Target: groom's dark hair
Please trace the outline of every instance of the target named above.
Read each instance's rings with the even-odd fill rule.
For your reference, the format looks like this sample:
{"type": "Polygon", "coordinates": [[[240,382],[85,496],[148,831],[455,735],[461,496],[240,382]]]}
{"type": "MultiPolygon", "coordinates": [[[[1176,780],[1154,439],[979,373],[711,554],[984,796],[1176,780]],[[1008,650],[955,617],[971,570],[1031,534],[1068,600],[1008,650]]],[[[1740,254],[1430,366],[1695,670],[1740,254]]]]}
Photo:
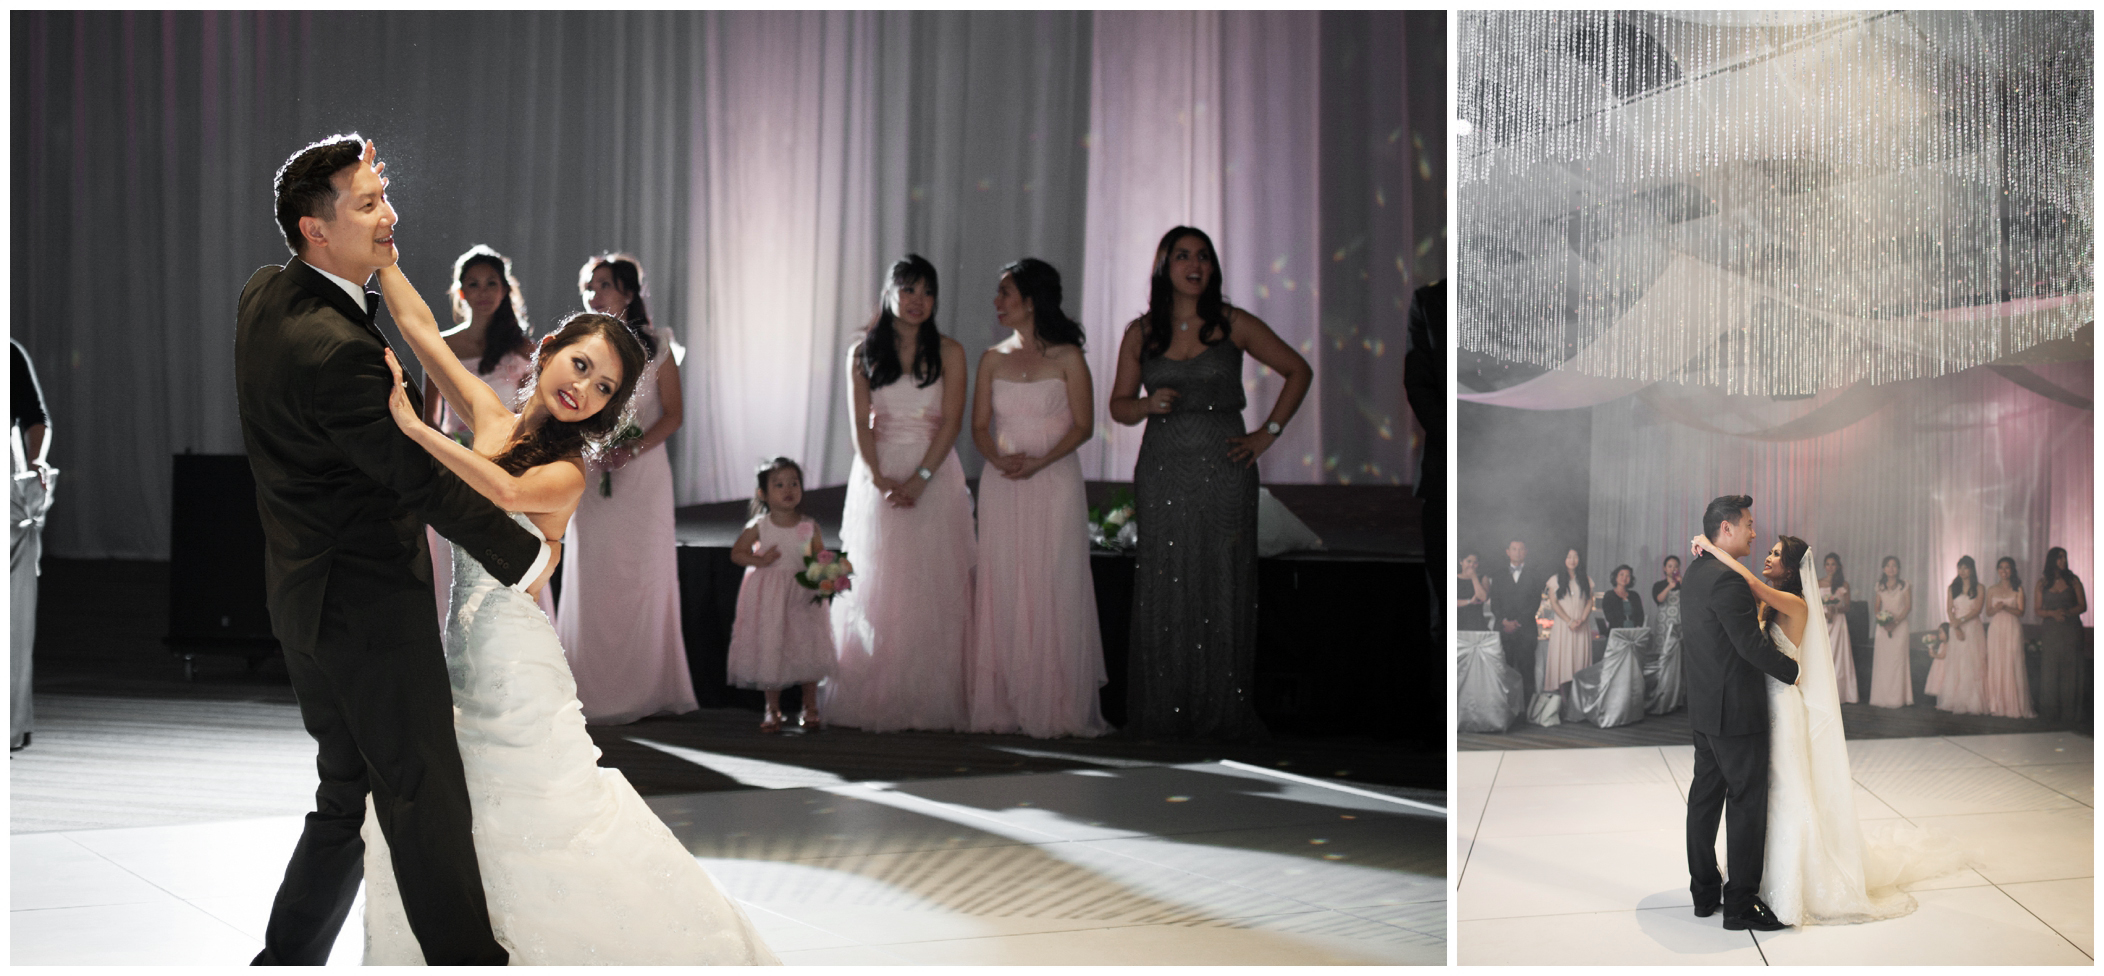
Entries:
{"type": "Polygon", "coordinates": [[[1720,525],[1727,521],[1736,522],[1746,510],[1753,506],[1753,498],[1748,495],[1728,495],[1718,497],[1710,501],[1704,513],[1702,523],[1704,535],[1713,542],[1717,541],[1717,533],[1720,525]]]}
{"type": "Polygon", "coordinates": [[[300,150],[287,160],[274,179],[276,219],[294,256],[302,253],[303,237],[298,226],[300,217],[330,218],[338,193],[332,181],[334,174],[362,160],[365,140],[355,133],[328,136],[300,150]]]}

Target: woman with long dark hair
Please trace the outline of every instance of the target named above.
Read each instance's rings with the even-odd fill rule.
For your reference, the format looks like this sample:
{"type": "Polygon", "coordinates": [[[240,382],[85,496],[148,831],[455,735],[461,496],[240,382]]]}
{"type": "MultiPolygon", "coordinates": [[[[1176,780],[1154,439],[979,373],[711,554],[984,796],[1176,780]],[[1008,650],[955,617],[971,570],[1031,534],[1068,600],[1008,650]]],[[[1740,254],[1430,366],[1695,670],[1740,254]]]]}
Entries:
{"type": "Polygon", "coordinates": [[[1852,599],[1852,591],[1846,579],[1842,562],[1837,553],[1828,552],[1822,560],[1823,575],[1818,582],[1823,608],[1823,625],[1828,629],[1829,641],[1834,657],[1834,667],[1840,700],[1845,703],[1856,703],[1858,699],[1856,671],[1853,661],[1852,643],[1848,629],[1847,611],[1852,599]]]}
{"type": "Polygon", "coordinates": [[[2049,550],[2037,587],[2036,603],[2042,626],[2038,712],[2041,718],[2062,723],[2078,721],[2082,715],[2083,694],[2091,686],[2084,674],[2082,614],[2087,611],[2086,594],[2081,580],[2069,571],[2067,550],[2056,546],[2049,550]]]}
{"type": "Polygon", "coordinates": [[[890,266],[877,312],[847,358],[855,452],[842,517],[842,546],[857,568],[854,588],[832,601],[832,623],[839,666],[820,688],[829,721],[870,731],[962,729],[966,726],[965,671],[976,545],[971,496],[953,447],[963,424],[968,381],[961,344],[941,334],[936,324],[937,274],[925,257],[911,254],[890,266]]]}
{"type": "MultiPolygon", "coordinates": [[[[598,766],[599,752],[585,727],[565,654],[547,617],[524,594],[506,587],[464,550],[457,551],[445,646],[459,756],[474,819],[473,858],[487,892],[490,928],[514,964],[747,965],[777,961],[735,901],[728,898],[617,770],[598,766]]],[[[466,446],[438,432],[415,412],[391,351],[386,358],[398,382],[387,404],[397,426],[468,486],[547,538],[559,538],[588,489],[587,459],[609,448],[627,419],[645,367],[644,351],[624,323],[603,313],[575,313],[540,344],[517,411],[479,381],[442,341],[429,310],[396,266],[379,270],[381,290],[405,337],[472,434],[466,446]]],[[[405,912],[398,876],[412,877],[426,866],[394,858],[370,795],[363,823],[367,965],[412,965],[426,961],[405,912]]],[[[414,778],[388,785],[408,803],[416,786],[414,778]]]]}
{"type": "Polygon", "coordinates": [[[1132,611],[1127,700],[1128,730],[1151,735],[1204,735],[1247,738],[1264,734],[1251,701],[1256,623],[1257,461],[1290,422],[1312,382],[1312,369],[1258,317],[1225,302],[1214,243],[1200,230],[1179,225],[1162,236],[1153,262],[1148,312],[1127,325],[1107,409],[1116,423],[1147,424],[1133,475],[1139,540],[1132,611]],[[1278,398],[1259,429],[1244,432],[1242,362],[1245,353],[1285,378],[1278,398]]]}
{"type": "Polygon", "coordinates": [[[2035,718],[2036,713],[2032,706],[2024,653],[2021,621],[2026,611],[2026,598],[2014,559],[2005,556],[1996,561],[1997,581],[1986,589],[1984,626],[1985,632],[1984,672],[1982,682],[1983,709],[1987,714],[2018,718],[2035,718]]]}
{"type": "Polygon", "coordinates": [[[1908,626],[1912,608],[1911,588],[1902,577],[1902,563],[1897,557],[1888,555],[1881,561],[1880,576],[1875,592],[1875,621],[1873,625],[1873,662],[1869,704],[1879,707],[1895,708],[1913,704],[1913,694],[1908,646],[1911,638],[1908,626]]]}
{"type": "MultiPolygon", "coordinates": [[[[531,372],[534,353],[522,290],[513,274],[511,259],[480,243],[459,255],[454,264],[447,299],[454,327],[440,333],[448,350],[509,407],[517,407],[525,392],[522,388],[531,372]]],[[[435,378],[428,370],[424,382],[425,421],[463,443],[473,435],[466,422],[441,394],[435,378]]],[[[426,527],[442,630],[451,588],[451,544],[431,528],[426,527]]],[[[553,620],[555,609],[554,588],[543,588],[538,603],[553,620]]]]}
{"type": "Polygon", "coordinates": [[[648,358],[638,382],[632,418],[589,472],[589,485],[572,523],[570,551],[563,563],[558,629],[575,675],[585,716],[593,724],[625,724],[651,715],[688,713],[698,708],[689,671],[680,613],[672,472],[663,444],[681,425],[683,403],[679,370],[681,351],[670,329],[652,320],[646,306],[646,278],[635,257],[616,253],[592,257],[579,269],[580,296],[591,310],[623,321],[648,358]]]}
{"type": "Polygon", "coordinates": [[[1980,619],[1984,612],[1984,588],[1978,583],[1975,561],[1967,554],[1958,560],[1956,574],[1948,587],[1947,618],[1951,626],[1951,638],[1942,646],[1941,674],[1932,666],[1931,681],[1937,683],[1937,709],[1962,714],[1980,714],[1984,712],[1985,637],[1980,619]]]}
{"type": "Polygon", "coordinates": [[[1561,568],[1546,584],[1542,598],[1553,620],[1543,662],[1544,677],[1542,691],[1556,691],[1579,671],[1591,663],[1593,639],[1595,635],[1592,619],[1598,595],[1588,573],[1582,550],[1574,547],[1568,549],[1561,568]]]}
{"type": "Polygon", "coordinates": [[[1001,268],[994,300],[996,318],[1013,334],[983,353],[978,363],[971,436],[987,462],[981,476],[978,500],[978,557],[968,689],[971,731],[1020,732],[1036,737],[1100,735],[1110,730],[1100,714],[1099,690],[1107,681],[1089,554],[1086,501],[1079,458],[1073,452],[1093,435],[1093,387],[1084,352],[1084,330],[1062,310],[1063,290],[1058,271],[1043,261],[1028,257],[1001,268]]]}

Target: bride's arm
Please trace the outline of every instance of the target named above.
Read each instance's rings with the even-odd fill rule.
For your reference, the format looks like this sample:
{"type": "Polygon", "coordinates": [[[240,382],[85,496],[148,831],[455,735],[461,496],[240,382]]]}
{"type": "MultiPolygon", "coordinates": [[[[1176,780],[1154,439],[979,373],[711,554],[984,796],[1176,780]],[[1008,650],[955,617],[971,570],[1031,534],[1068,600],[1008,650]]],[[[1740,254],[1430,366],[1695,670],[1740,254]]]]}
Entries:
{"type": "Polygon", "coordinates": [[[1697,537],[1695,544],[1703,550],[1711,553],[1720,562],[1747,581],[1757,599],[1784,614],[1800,620],[1807,619],[1808,606],[1804,597],[1776,589],[1742,563],[1719,550],[1705,537],[1697,537]]]}
{"type": "Polygon", "coordinates": [[[576,503],[586,487],[582,466],[574,461],[543,464],[516,476],[423,422],[409,402],[400,365],[390,349],[384,355],[396,381],[389,398],[389,409],[398,426],[415,442],[484,497],[506,511],[533,515],[566,511],[576,503]]]}
{"type": "Polygon", "coordinates": [[[380,268],[378,275],[382,296],[401,333],[425,368],[427,378],[433,382],[470,431],[477,430],[479,422],[509,411],[494,390],[474,375],[447,346],[430,309],[396,264],[380,268]]]}

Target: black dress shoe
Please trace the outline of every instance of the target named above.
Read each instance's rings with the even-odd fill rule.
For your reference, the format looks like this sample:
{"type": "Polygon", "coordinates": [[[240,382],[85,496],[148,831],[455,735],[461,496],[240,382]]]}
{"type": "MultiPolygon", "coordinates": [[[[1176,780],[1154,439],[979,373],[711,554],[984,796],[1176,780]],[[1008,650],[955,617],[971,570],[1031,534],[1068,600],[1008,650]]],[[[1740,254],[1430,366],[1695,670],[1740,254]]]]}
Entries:
{"type": "Polygon", "coordinates": [[[1693,913],[1696,917],[1703,918],[1709,917],[1717,911],[1720,906],[1720,901],[1705,901],[1698,898],[1693,907],[1693,913]]]}
{"type": "Polygon", "coordinates": [[[1748,907],[1738,912],[1727,912],[1723,920],[1723,928],[1730,930],[1775,931],[1790,927],[1775,916],[1770,908],[1756,896],[1748,907]]]}

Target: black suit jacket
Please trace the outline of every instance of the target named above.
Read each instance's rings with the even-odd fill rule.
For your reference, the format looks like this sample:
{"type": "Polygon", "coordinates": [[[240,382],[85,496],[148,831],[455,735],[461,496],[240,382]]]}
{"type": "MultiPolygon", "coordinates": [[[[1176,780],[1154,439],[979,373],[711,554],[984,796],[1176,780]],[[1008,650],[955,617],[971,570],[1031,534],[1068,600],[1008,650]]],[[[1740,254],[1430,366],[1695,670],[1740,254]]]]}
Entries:
{"type": "MultiPolygon", "coordinates": [[[[393,379],[382,355],[386,341],[342,288],[297,259],[284,267],[266,266],[253,275],[240,296],[235,351],[238,406],[266,541],[266,587],[274,634],[289,648],[314,649],[325,598],[354,609],[360,592],[418,581],[429,591],[431,572],[424,523],[463,547],[505,584],[515,584],[538,555],[543,543],[446,469],[398,428],[386,405],[393,379]]],[[[412,383],[409,392],[421,412],[421,395],[412,383]]],[[[378,295],[367,294],[368,307],[377,309],[378,295]]]]}
{"type": "Polygon", "coordinates": [[[1684,575],[1681,596],[1684,666],[1690,719],[1694,731],[1708,735],[1744,735],[1769,732],[1764,674],[1790,684],[1798,678],[1798,664],[1776,648],[1773,641],[1759,625],[1756,600],[1747,581],[1706,552],[1694,560],[1684,575]]]}
{"type": "Polygon", "coordinates": [[[1521,620],[1524,628],[1534,628],[1535,611],[1539,608],[1547,577],[1530,562],[1522,567],[1521,578],[1517,583],[1513,582],[1509,563],[1500,560],[1483,572],[1490,579],[1490,597],[1492,609],[1500,623],[1509,619],[1521,620]]]}

